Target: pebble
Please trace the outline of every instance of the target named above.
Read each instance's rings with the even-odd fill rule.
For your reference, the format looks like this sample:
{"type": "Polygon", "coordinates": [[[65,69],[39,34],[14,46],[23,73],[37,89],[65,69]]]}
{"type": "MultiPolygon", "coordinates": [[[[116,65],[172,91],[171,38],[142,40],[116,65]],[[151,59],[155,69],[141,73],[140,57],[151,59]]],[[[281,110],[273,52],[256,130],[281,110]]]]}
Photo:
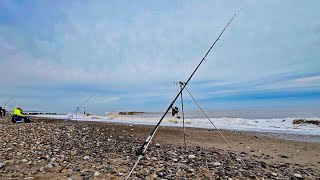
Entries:
{"type": "Polygon", "coordinates": [[[53,167],[53,165],[50,163],[48,164],[43,168],[48,169],[54,168],[53,167]]]}
{"type": "Polygon", "coordinates": [[[176,158],[172,159],[172,161],[177,162],[178,160],[179,159],[174,159],[176,158]]]}
{"type": "Polygon", "coordinates": [[[69,153],[73,156],[77,154],[77,151],[75,150],[73,150],[69,153]]]}
{"type": "Polygon", "coordinates": [[[95,171],[94,174],[95,177],[100,175],[101,174],[97,171],[95,171]]]}
{"type": "MultiPolygon", "coordinates": [[[[105,177],[112,179],[123,179],[135,162],[135,152],[140,147],[140,143],[144,140],[136,136],[136,131],[140,130],[140,126],[135,127],[135,131],[129,131],[134,127],[127,127],[126,131],[122,130],[120,125],[105,124],[101,125],[86,123],[63,124],[53,123],[48,124],[44,123],[33,123],[26,125],[21,125],[17,126],[10,124],[10,131],[3,131],[6,129],[0,123],[0,131],[7,132],[6,136],[0,136],[0,156],[3,157],[0,161],[0,179],[23,179],[29,176],[38,177],[46,177],[46,175],[57,175],[56,178],[65,179],[102,179],[105,177]],[[18,139],[17,134],[27,130],[29,138],[18,139]],[[16,146],[12,145],[12,142],[17,142],[16,146]],[[21,163],[26,161],[29,165],[21,163]]],[[[208,148],[198,147],[191,145],[184,149],[183,145],[179,144],[167,144],[162,141],[154,141],[145,154],[145,159],[139,162],[130,179],[165,179],[172,180],[179,176],[182,179],[221,179],[225,180],[240,179],[302,179],[303,176],[313,179],[320,177],[318,171],[312,167],[308,167],[301,164],[281,163],[266,161],[266,155],[260,155],[257,148],[255,156],[250,151],[253,147],[249,149],[245,148],[245,152],[238,153],[243,156],[244,166],[240,159],[234,153],[213,147],[208,148]]]]}
{"type": "Polygon", "coordinates": [[[298,178],[302,178],[302,175],[297,173],[296,174],[295,172],[294,177],[298,178]]]}
{"type": "Polygon", "coordinates": [[[2,169],[5,165],[5,163],[0,163],[0,169],[2,169]]]}
{"type": "Polygon", "coordinates": [[[85,160],[87,160],[91,157],[87,156],[84,156],[83,159],[85,160]]]}

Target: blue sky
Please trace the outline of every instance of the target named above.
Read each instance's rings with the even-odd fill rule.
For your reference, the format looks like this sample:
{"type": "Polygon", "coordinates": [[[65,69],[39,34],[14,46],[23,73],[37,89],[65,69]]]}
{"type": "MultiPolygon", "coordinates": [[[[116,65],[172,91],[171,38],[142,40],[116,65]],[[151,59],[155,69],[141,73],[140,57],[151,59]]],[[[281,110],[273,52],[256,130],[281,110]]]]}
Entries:
{"type": "MultiPolygon", "coordinates": [[[[243,8],[199,69],[189,85],[189,89],[205,109],[270,108],[317,108],[320,104],[320,23],[319,1],[277,0],[256,1],[252,0],[238,1],[199,0],[175,1],[102,1],[97,0],[87,1],[63,1],[1,0],[0,5],[0,73],[1,77],[0,92],[0,103],[2,104],[14,95],[13,106],[20,106],[27,110],[38,110],[68,112],[92,95],[93,99],[86,105],[90,111],[97,112],[131,110],[164,111],[179,89],[173,82],[186,80],[225,25],[238,9],[243,8]]],[[[195,107],[186,95],[187,108],[191,109],[195,107]]]]}

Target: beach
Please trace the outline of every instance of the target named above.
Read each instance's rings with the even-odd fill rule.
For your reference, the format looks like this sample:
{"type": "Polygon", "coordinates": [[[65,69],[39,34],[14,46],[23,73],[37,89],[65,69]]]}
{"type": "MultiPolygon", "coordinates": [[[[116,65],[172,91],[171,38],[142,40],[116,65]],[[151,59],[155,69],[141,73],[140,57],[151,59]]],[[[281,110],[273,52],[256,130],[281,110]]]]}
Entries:
{"type": "MultiPolygon", "coordinates": [[[[138,164],[130,178],[135,179],[239,179],[319,179],[320,175],[320,143],[315,142],[295,141],[257,133],[232,131],[221,131],[237,153],[232,150],[216,130],[200,128],[186,128],[186,150],[184,144],[182,127],[159,127],[157,132],[144,157],[138,164]]],[[[0,179],[124,179],[138,158],[135,154],[154,126],[143,125],[78,121],[68,121],[63,124],[63,120],[43,118],[33,118],[33,123],[27,124],[12,124],[8,122],[1,121],[0,129],[3,134],[0,138],[0,179]]]]}

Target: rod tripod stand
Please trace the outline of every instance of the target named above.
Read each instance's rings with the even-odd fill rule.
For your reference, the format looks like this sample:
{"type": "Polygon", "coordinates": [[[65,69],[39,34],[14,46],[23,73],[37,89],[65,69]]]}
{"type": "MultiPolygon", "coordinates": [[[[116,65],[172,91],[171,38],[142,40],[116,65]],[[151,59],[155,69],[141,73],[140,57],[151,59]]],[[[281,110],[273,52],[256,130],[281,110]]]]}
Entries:
{"type": "MultiPolygon", "coordinates": [[[[186,85],[185,82],[179,82],[179,83],[181,90],[183,86],[185,86],[184,88],[188,93],[193,100],[199,108],[201,111],[213,126],[218,132],[224,140],[232,150],[239,158],[244,165],[244,163],[240,156],[235,150],[225,137],[221,132],[215,125],[205,112],[188,89],[185,85],[186,85]]],[[[184,111],[183,106],[184,108],[183,101],[183,94],[181,91],[181,102],[182,110],[183,124],[184,140],[185,149],[186,149],[186,145],[185,132],[185,127],[184,122],[185,124],[184,117],[184,111]]]]}

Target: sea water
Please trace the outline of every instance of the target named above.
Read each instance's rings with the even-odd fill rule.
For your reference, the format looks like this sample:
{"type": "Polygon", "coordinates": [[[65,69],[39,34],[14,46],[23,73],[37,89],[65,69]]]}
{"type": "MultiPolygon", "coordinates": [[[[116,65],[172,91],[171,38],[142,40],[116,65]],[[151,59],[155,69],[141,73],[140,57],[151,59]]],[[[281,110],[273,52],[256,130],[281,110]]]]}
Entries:
{"type": "MultiPolygon", "coordinates": [[[[166,115],[161,124],[164,126],[169,126],[182,127],[183,123],[187,127],[191,127],[212,129],[219,128],[217,129],[243,131],[278,133],[294,134],[309,135],[313,135],[320,136],[320,127],[316,125],[306,124],[293,124],[294,119],[320,120],[320,111],[317,109],[251,109],[240,109],[238,110],[211,110],[205,112],[209,119],[200,111],[185,112],[185,117],[184,122],[180,111],[176,116],[172,116],[171,111],[166,115]]],[[[156,125],[159,121],[163,114],[163,112],[151,112],[135,113],[132,115],[121,115],[116,112],[106,112],[105,115],[89,115],[89,116],[81,114],[73,115],[71,120],[86,121],[112,122],[121,123],[135,124],[156,125]]],[[[64,119],[68,117],[70,114],[65,115],[38,115],[36,116],[44,117],[64,119]]]]}

